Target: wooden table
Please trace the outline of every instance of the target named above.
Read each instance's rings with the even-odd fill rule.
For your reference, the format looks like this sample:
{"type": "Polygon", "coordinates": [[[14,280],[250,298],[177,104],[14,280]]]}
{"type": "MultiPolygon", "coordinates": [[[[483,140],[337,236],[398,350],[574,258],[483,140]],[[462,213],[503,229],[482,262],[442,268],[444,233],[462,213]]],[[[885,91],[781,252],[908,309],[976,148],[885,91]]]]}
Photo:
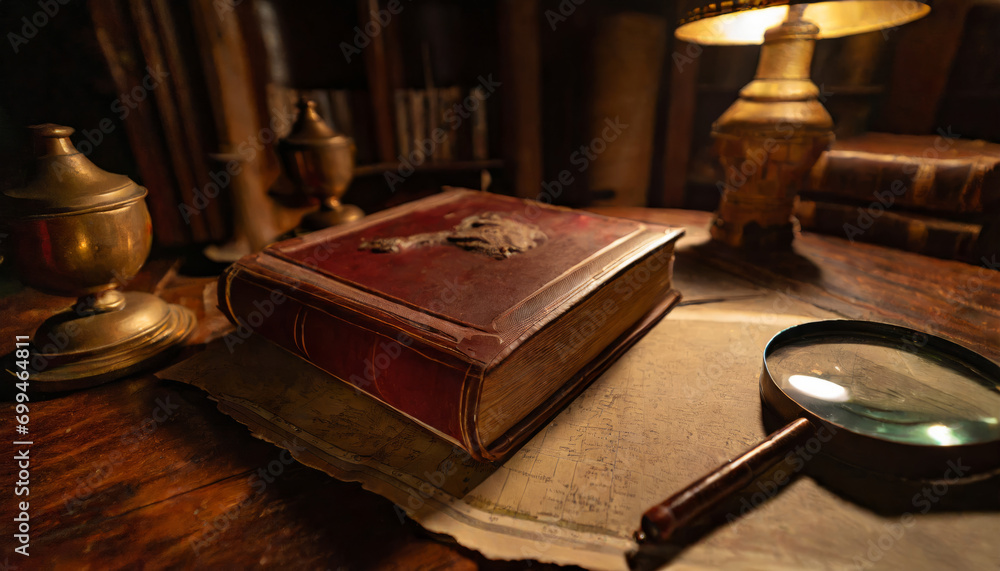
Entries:
{"type": "MultiPolygon", "coordinates": [[[[283,463],[279,449],[254,438],[243,426],[225,416],[197,389],[143,375],[95,388],[32,402],[30,498],[31,521],[30,562],[13,552],[15,543],[5,530],[0,563],[25,567],[100,569],[146,567],[242,568],[256,566],[314,569],[497,569],[548,568],[536,562],[496,562],[427,534],[410,521],[401,520],[389,502],[350,483],[344,483],[296,463],[283,463]],[[259,494],[255,485],[261,470],[278,462],[280,474],[259,494]]],[[[807,233],[796,239],[794,253],[757,259],[706,244],[708,213],[641,209],[604,209],[604,213],[687,226],[689,231],[675,263],[677,286],[689,297],[713,291],[710,275],[723,271],[844,316],[908,325],[948,337],[1000,361],[1000,272],[807,233]]],[[[169,263],[151,263],[130,288],[154,292],[197,311],[201,320],[193,344],[199,344],[229,327],[203,292],[212,279],[179,276],[169,263]]],[[[31,334],[41,319],[68,302],[25,289],[0,299],[2,352],[12,351],[15,335],[31,334]]],[[[2,472],[3,508],[0,517],[10,523],[15,513],[13,446],[7,443],[2,472]]],[[[14,405],[6,397],[2,419],[12,419],[14,405]]],[[[13,441],[13,422],[2,422],[6,440],[13,441]]],[[[987,261],[1000,268],[1000,253],[987,261]]]]}

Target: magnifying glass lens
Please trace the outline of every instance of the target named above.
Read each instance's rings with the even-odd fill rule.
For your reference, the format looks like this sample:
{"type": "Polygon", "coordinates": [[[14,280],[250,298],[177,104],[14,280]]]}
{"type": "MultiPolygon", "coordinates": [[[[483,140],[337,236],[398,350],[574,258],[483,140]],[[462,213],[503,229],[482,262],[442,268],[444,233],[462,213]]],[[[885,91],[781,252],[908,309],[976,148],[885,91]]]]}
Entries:
{"type": "Polygon", "coordinates": [[[900,443],[931,446],[948,446],[989,442],[1000,438],[1000,391],[995,381],[968,364],[943,353],[899,343],[898,339],[881,341],[868,337],[861,338],[846,335],[816,338],[788,343],[775,349],[767,358],[767,366],[776,385],[797,404],[820,418],[859,434],[900,443]]]}

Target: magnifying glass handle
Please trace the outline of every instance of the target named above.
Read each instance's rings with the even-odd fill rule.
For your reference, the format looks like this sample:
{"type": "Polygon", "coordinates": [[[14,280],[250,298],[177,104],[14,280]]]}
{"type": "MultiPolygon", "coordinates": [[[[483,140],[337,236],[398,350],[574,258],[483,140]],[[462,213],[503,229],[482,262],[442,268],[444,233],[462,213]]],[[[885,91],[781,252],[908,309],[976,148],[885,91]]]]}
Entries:
{"type": "Polygon", "coordinates": [[[659,504],[647,510],[642,516],[640,530],[635,532],[635,539],[641,543],[667,540],[676,529],[683,526],[734,493],[748,486],[760,474],[772,466],[797,444],[815,431],[808,419],[800,418],[768,436],[765,440],[739,457],[721,466],[659,504]]]}

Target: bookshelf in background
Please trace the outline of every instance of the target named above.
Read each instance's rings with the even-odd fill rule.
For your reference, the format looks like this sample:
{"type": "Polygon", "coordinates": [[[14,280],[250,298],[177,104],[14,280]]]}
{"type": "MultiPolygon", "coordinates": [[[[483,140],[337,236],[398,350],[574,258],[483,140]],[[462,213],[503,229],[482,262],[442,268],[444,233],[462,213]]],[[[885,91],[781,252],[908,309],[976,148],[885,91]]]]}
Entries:
{"type": "Polygon", "coordinates": [[[535,0],[471,3],[443,0],[406,4],[361,0],[352,9],[323,7],[311,17],[338,16],[355,18],[354,34],[346,33],[339,23],[336,44],[328,37],[320,47],[301,7],[294,8],[270,1],[277,23],[262,25],[262,35],[281,35],[268,50],[270,80],[265,89],[272,120],[293,111],[299,95],[315,100],[320,114],[338,131],[353,137],[357,148],[355,176],[351,194],[368,193],[367,210],[391,204],[400,189],[411,198],[443,185],[468,184],[477,188],[492,182],[491,190],[508,194],[536,196],[541,180],[537,38],[537,8],[535,0]],[[311,56],[315,66],[336,58],[325,70],[314,70],[289,60],[311,56]],[[516,34],[517,38],[502,38],[502,34],[516,34]],[[316,57],[319,49],[327,57],[316,57]]]}
{"type": "MultiPolygon", "coordinates": [[[[117,93],[125,93],[142,82],[147,65],[170,73],[159,89],[136,105],[124,121],[140,180],[150,188],[149,199],[158,245],[179,246],[245,239],[245,227],[280,228],[298,221],[300,213],[266,197],[284,183],[273,145],[289,129],[295,114],[287,113],[291,89],[310,92],[336,128],[352,136],[358,148],[358,171],[345,200],[372,212],[434,192],[447,185],[480,188],[491,180],[490,191],[537,197],[542,177],[539,27],[545,22],[537,0],[426,0],[406,2],[302,0],[293,3],[270,0],[239,2],[144,0],[100,0],[91,7],[93,26],[117,93]],[[412,114],[396,116],[395,94],[434,93],[439,113],[442,99],[467,98],[485,78],[500,82],[475,117],[468,117],[431,156],[393,187],[386,182],[390,175],[410,172],[401,159],[396,127],[404,127],[404,140],[413,137],[412,114]],[[392,5],[398,7],[390,22],[372,23],[392,5]],[[231,177],[225,169],[234,159],[241,165],[231,177]],[[181,203],[194,213],[177,209],[181,203]]],[[[438,116],[426,107],[425,118],[438,116]]],[[[78,124],[69,113],[67,124],[78,124]]]]}

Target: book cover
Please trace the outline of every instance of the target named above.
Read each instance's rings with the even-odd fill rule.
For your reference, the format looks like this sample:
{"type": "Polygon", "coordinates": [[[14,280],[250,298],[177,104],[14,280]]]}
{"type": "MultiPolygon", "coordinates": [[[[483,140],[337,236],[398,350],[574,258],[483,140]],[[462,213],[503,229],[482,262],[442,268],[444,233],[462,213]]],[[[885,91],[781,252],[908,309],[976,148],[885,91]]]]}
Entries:
{"type": "Polygon", "coordinates": [[[574,396],[658,320],[680,295],[669,286],[674,242],[684,231],[468,190],[452,190],[365,218],[357,223],[278,243],[233,265],[220,279],[220,307],[238,326],[234,342],[255,332],[300,356],[484,460],[497,459],[511,450],[574,396]]]}

